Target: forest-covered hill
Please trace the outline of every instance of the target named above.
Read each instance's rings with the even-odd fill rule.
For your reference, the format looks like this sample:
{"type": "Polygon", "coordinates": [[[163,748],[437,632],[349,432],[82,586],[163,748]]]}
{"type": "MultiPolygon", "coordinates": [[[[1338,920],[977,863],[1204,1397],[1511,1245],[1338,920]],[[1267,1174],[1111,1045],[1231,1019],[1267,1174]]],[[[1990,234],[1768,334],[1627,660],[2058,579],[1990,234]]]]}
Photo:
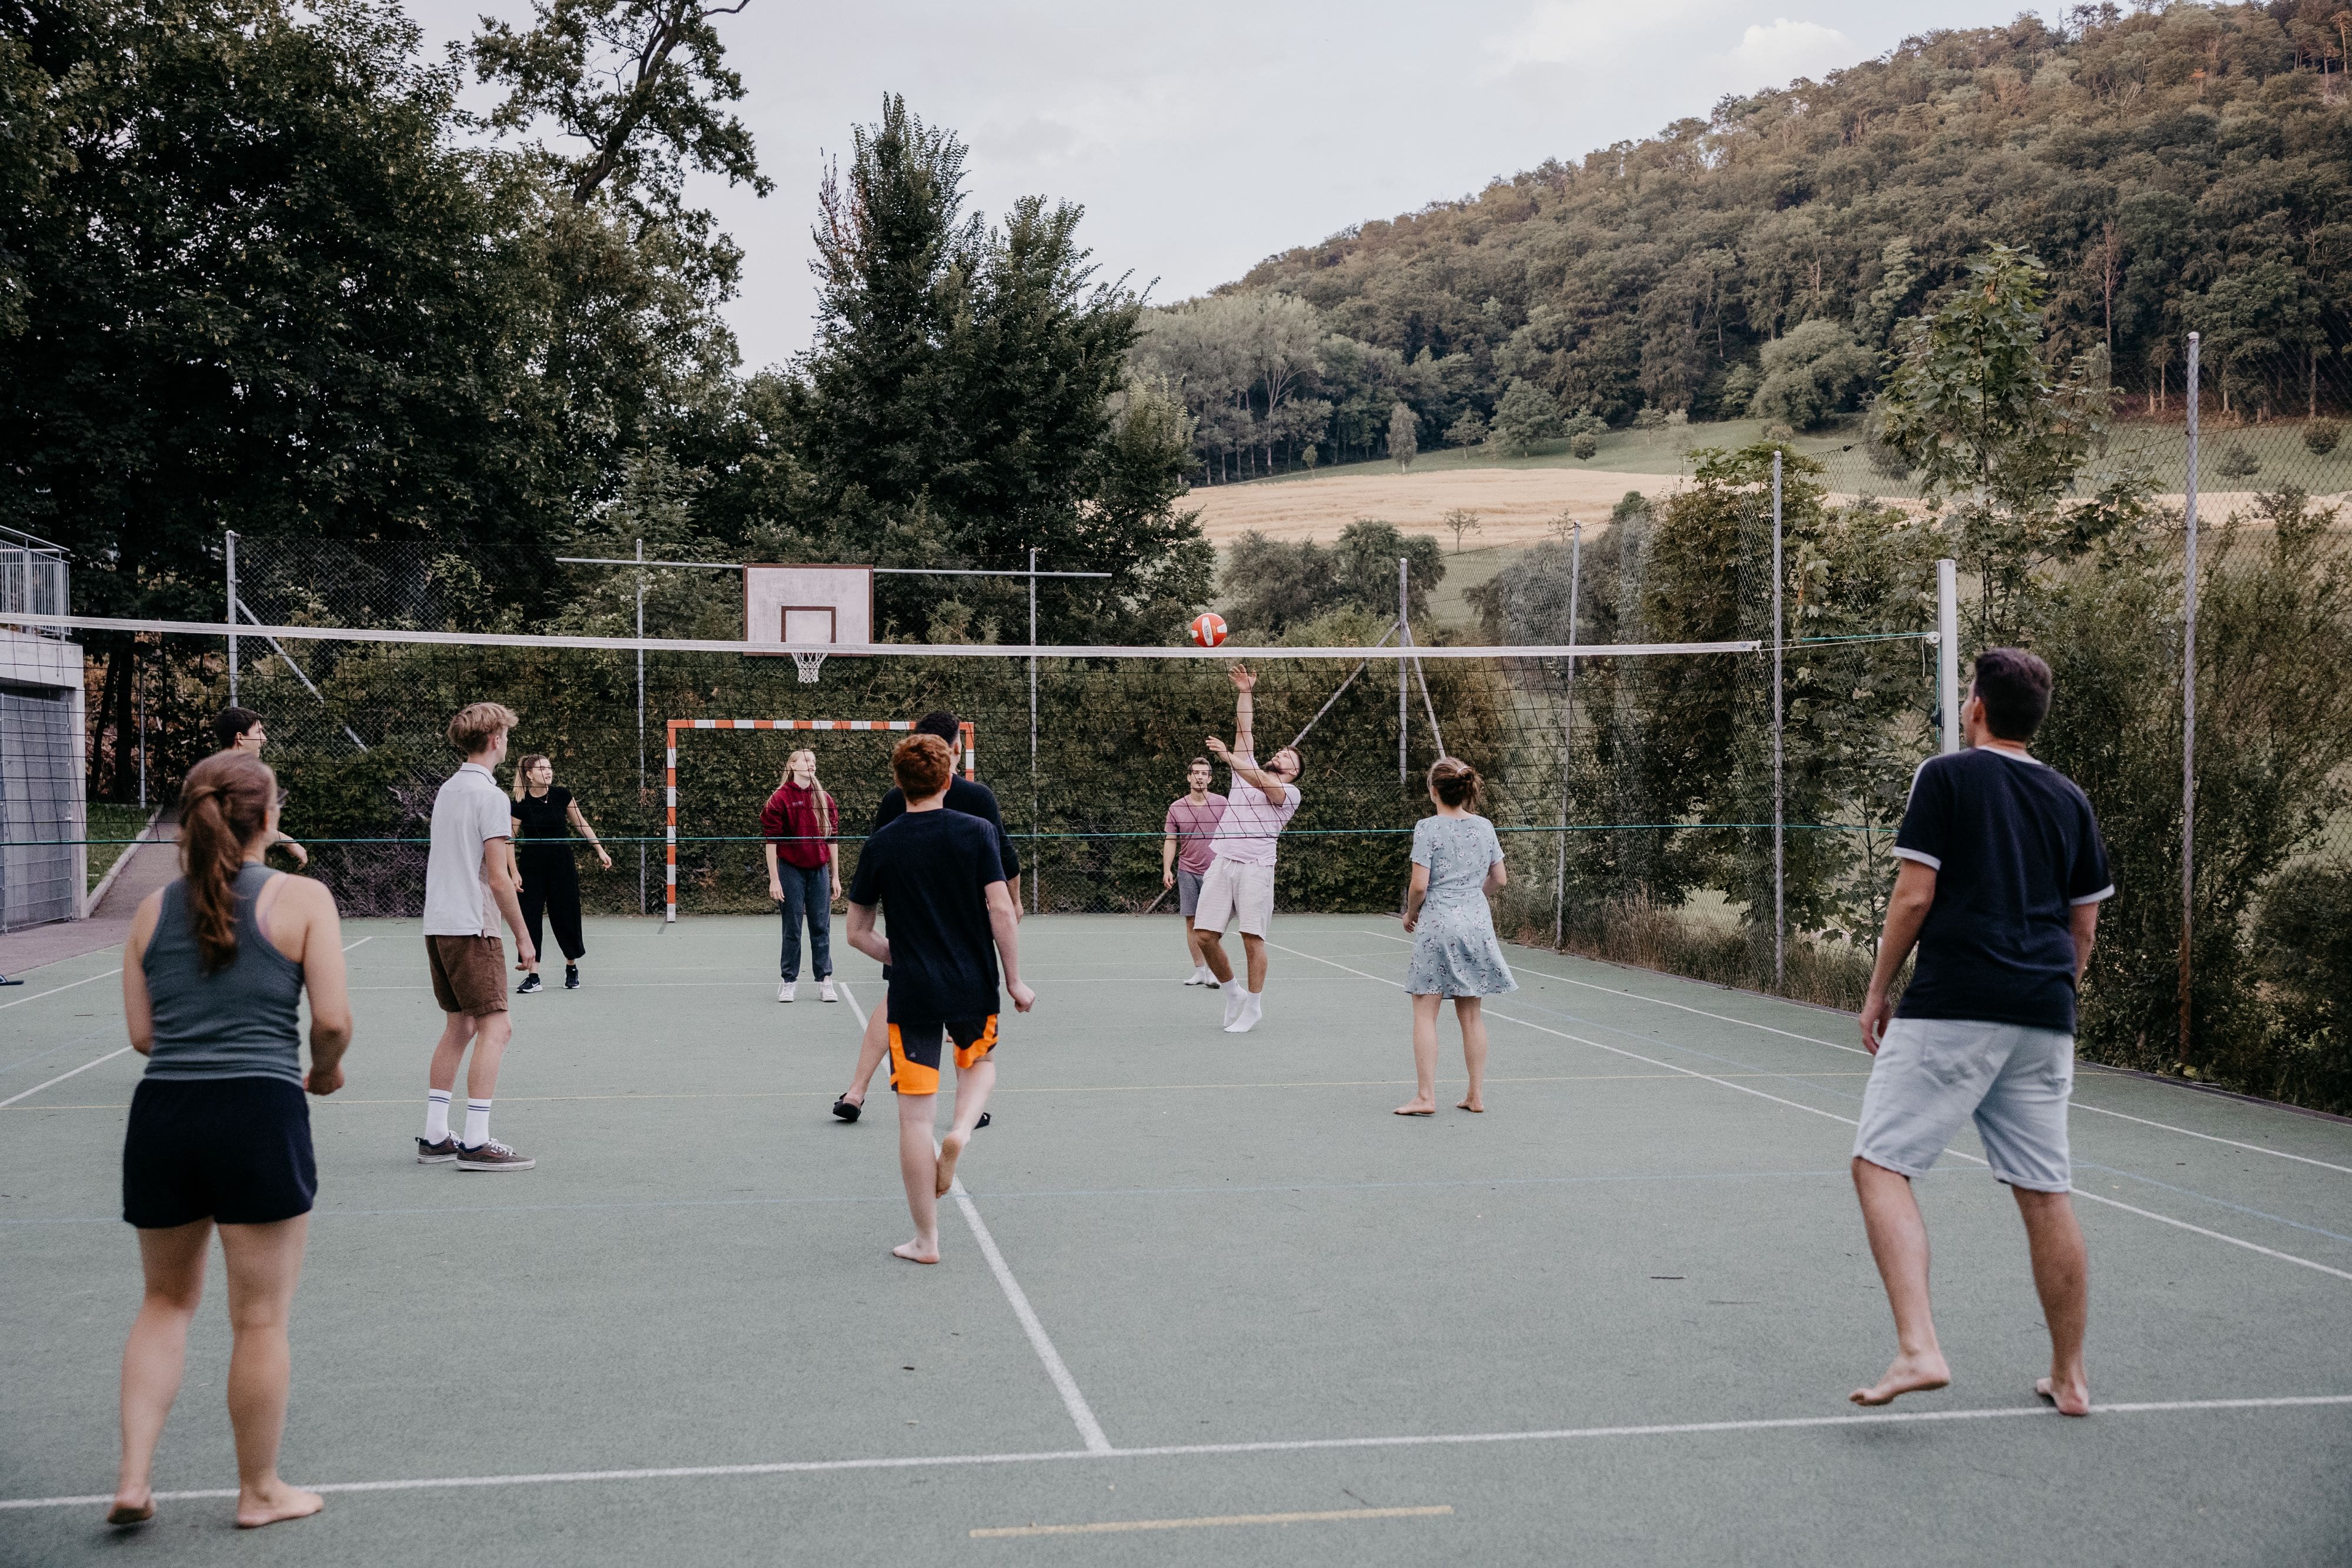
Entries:
{"type": "Polygon", "coordinates": [[[2153,410],[2179,394],[2184,333],[2202,332],[2209,389],[2249,417],[2322,412],[2342,401],[2352,289],[2352,16],[2338,0],[2273,0],[2273,4],[2075,6],[2063,26],[2023,16],[2005,28],[1929,33],[1856,67],[1718,104],[1710,117],[1495,182],[1475,196],[1362,225],[1276,256],[1212,297],[1156,313],[1138,363],[1181,387],[1199,423],[1196,451],[1213,479],[1383,452],[1400,401],[1422,447],[1481,437],[1505,418],[1630,423],[1644,409],[1702,420],[1748,412],[1774,368],[1802,361],[1828,406],[1766,396],[1764,412],[1803,424],[1866,401],[1893,329],[1992,242],[2028,246],[2052,270],[2048,343],[2060,355],[2105,349],[2126,407],[2153,410]],[[1503,407],[1515,381],[1547,395],[1503,407]]]}

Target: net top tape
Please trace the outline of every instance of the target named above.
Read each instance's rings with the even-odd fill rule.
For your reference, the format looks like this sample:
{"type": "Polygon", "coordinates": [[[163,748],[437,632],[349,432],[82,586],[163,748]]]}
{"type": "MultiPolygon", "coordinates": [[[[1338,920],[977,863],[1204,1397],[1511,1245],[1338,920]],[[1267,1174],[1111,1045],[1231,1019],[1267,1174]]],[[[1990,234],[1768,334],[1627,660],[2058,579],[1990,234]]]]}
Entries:
{"type": "Polygon", "coordinates": [[[374,643],[694,653],[779,654],[798,653],[861,657],[980,658],[1039,657],[1229,661],[1234,660],[1360,659],[1412,660],[1655,656],[1753,653],[1766,645],[1759,640],[1707,643],[1372,646],[1223,646],[1219,647],[1025,644],[793,643],[718,639],[680,639],[386,630],[36,614],[11,612],[0,616],[0,626],[181,635],[374,643]]]}

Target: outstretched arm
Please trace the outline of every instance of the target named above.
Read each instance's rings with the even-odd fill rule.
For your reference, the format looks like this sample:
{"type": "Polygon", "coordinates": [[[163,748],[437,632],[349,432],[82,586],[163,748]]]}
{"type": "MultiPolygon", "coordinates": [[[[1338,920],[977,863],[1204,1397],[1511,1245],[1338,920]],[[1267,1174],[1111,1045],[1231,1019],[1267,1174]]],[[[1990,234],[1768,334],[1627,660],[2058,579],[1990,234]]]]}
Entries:
{"type": "Polygon", "coordinates": [[[1229,674],[1237,689],[1235,737],[1233,749],[1244,755],[1254,755],[1254,687],[1256,677],[1244,664],[1238,663],[1230,667],[1229,674]]]}
{"type": "Polygon", "coordinates": [[[1266,795],[1270,802],[1278,805],[1287,801],[1289,786],[1275,775],[1257,766],[1241,761],[1238,748],[1229,749],[1221,739],[1212,737],[1205,740],[1206,748],[1228,766],[1234,777],[1255,787],[1266,795]]]}

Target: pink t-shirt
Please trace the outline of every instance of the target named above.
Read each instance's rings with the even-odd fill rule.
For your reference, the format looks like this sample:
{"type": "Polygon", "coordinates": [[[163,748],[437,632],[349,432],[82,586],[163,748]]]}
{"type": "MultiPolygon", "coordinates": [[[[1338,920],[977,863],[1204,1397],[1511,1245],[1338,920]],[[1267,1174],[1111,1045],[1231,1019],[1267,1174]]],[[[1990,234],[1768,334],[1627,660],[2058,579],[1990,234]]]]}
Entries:
{"type": "MultiPolygon", "coordinates": [[[[1276,862],[1276,839],[1299,807],[1302,796],[1295,781],[1284,787],[1282,804],[1270,802],[1267,795],[1235,774],[1231,781],[1226,811],[1217,827],[1213,855],[1238,862],[1273,866],[1276,862]]],[[[1234,758],[1245,766],[1257,767],[1255,757],[1235,752],[1234,758]]]]}
{"type": "Polygon", "coordinates": [[[1188,796],[1175,800],[1168,807],[1164,831],[1178,840],[1177,867],[1194,875],[1204,874],[1213,857],[1212,841],[1227,807],[1226,798],[1211,792],[1202,804],[1195,805],[1188,796]]]}

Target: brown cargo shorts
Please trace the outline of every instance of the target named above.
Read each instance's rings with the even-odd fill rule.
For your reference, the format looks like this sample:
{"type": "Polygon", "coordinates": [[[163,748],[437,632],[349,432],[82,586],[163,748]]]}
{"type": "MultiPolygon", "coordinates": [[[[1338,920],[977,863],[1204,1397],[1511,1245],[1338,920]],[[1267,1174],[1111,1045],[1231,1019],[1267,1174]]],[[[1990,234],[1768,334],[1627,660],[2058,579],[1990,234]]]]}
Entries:
{"type": "Polygon", "coordinates": [[[502,938],[493,936],[429,936],[425,937],[433,989],[438,1005],[445,1013],[461,1013],[475,1017],[508,1010],[502,938]]]}

